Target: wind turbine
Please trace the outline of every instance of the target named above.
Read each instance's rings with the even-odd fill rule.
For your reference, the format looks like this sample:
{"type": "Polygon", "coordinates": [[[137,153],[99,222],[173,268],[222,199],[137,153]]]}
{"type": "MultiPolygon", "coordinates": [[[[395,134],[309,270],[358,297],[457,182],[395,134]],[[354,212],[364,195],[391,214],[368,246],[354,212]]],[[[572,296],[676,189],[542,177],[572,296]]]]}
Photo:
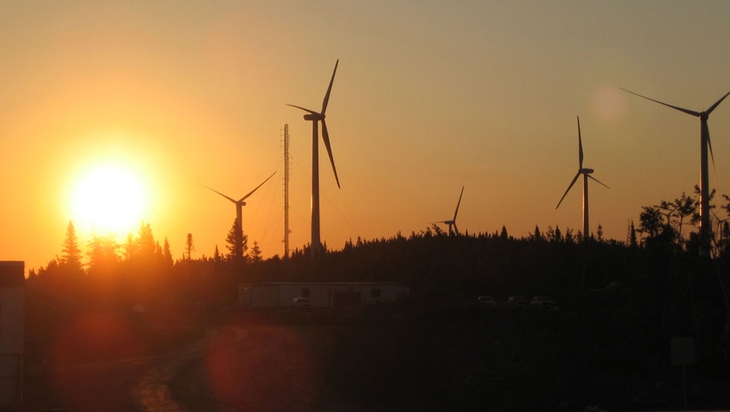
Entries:
{"type": "Polygon", "coordinates": [[[241,237],[243,232],[242,217],[242,209],[246,204],[245,200],[249,197],[273,176],[277,172],[274,172],[259,185],[248,193],[238,200],[232,198],[205,185],[200,185],[222,196],[232,202],[236,205],[236,230],[237,232],[235,238],[235,255],[239,257],[243,256],[242,243],[242,239],[241,237]]]}
{"type": "Polygon", "coordinates": [[[463,186],[458,200],[453,218],[451,220],[439,221],[434,223],[442,223],[448,225],[449,234],[451,237],[454,233],[459,236],[458,228],[456,224],[456,219],[463,194],[464,186],[463,186]],[[452,226],[454,230],[452,232],[452,226]]]}
{"type": "Polygon", "coordinates": [[[594,169],[586,168],[583,167],[583,153],[581,133],[579,117],[577,117],[579,144],[579,168],[577,173],[557,205],[556,209],[558,208],[567,194],[576,182],[579,177],[583,174],[583,239],[586,240],[590,237],[589,226],[589,209],[588,186],[588,180],[589,178],[608,188],[609,187],[590,175],[594,172],[594,169]]]}
{"type": "Polygon", "coordinates": [[[665,103],[630,91],[622,88],[619,89],[637,96],[671,108],[676,110],[699,118],[701,123],[700,140],[701,149],[700,186],[700,234],[702,246],[707,250],[711,236],[711,231],[709,197],[708,154],[708,149],[714,165],[714,156],[712,152],[708,123],[709,115],[730,93],[729,91],[717,101],[707,110],[700,112],[694,111],[665,103]]]}
{"type": "Polygon", "coordinates": [[[338,58],[335,65],[331,80],[324,98],[321,111],[319,112],[296,105],[287,104],[308,113],[304,115],[304,119],[312,122],[312,183],[311,206],[311,257],[315,258],[321,255],[322,249],[320,238],[320,218],[319,185],[318,127],[320,121],[322,124],[322,136],[332,167],[338,188],[340,185],[333,157],[328,133],[325,120],[325,114],[327,107],[339,60],[338,58]]]}

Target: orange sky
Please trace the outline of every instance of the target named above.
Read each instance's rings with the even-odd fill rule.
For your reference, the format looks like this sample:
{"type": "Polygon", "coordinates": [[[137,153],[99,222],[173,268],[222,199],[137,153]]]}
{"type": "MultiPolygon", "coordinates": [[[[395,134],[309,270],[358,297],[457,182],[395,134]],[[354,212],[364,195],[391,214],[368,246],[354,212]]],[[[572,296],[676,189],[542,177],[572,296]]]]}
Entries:
{"type": "MultiPolygon", "coordinates": [[[[145,219],[159,241],[168,238],[175,258],[181,257],[186,234],[193,233],[197,257],[225,247],[224,239],[235,217],[234,205],[198,185],[204,184],[238,199],[276,170],[278,174],[251,197],[244,211],[244,230],[267,256],[283,253],[283,124],[289,124],[291,139],[291,245],[298,248],[309,241],[311,126],[288,103],[319,109],[335,60],[341,59],[328,110],[327,122],[342,189],[337,189],[325,152],[321,151],[322,238],[332,248],[341,248],[347,239],[385,237],[423,230],[433,221],[451,218],[462,185],[466,186],[458,220],[461,231],[493,232],[505,225],[513,236],[526,236],[536,225],[581,228],[581,189],[576,186],[556,212],[555,205],[577,170],[576,114],[581,116],[586,165],[610,190],[591,184],[591,227],[601,224],[607,237],[625,240],[628,219],[637,219],[641,208],[692,190],[699,176],[699,120],[619,91],[619,86],[689,109],[704,110],[729,90],[730,4],[724,1],[566,2],[551,5],[540,1],[487,4],[483,2],[397,1],[228,2],[212,1],[111,2],[3,2],[0,6],[0,146],[4,172],[0,177],[0,260],[25,260],[27,268],[40,267],[60,252],[67,221],[73,218],[69,205],[71,189],[92,164],[110,162],[126,164],[145,179],[150,195],[145,219]]],[[[730,192],[730,103],[724,102],[709,119],[721,194],[730,192]]]]}

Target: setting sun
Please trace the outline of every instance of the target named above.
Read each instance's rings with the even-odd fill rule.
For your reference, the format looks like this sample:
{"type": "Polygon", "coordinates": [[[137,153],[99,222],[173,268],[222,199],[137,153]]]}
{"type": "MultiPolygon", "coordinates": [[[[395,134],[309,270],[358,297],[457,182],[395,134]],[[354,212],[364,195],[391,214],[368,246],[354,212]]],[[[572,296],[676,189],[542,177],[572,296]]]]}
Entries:
{"type": "Polygon", "coordinates": [[[102,233],[124,234],[135,229],[143,219],[147,206],[148,198],[144,181],[131,170],[120,165],[109,165],[97,166],[89,170],[76,182],[71,193],[71,204],[72,218],[76,225],[85,230],[92,230],[102,233]]]}

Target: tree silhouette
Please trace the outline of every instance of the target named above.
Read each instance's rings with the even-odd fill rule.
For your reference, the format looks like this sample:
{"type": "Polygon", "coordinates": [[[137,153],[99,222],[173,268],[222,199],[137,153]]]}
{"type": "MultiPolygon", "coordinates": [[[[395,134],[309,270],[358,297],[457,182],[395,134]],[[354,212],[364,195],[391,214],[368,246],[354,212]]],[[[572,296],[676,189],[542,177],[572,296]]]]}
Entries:
{"type": "Polygon", "coordinates": [[[229,253],[225,256],[229,261],[238,262],[246,262],[246,253],[248,249],[247,242],[247,236],[243,232],[238,230],[238,218],[234,219],[233,224],[226,237],[226,247],[229,253]],[[241,244],[241,250],[237,250],[236,245],[241,244]]]}
{"type": "Polygon", "coordinates": [[[173,259],[169,243],[167,238],[165,236],[164,243],[162,254],[163,262],[164,262],[166,266],[171,267],[173,264],[173,259]]]}
{"type": "Polygon", "coordinates": [[[262,257],[262,253],[257,242],[255,240],[249,254],[249,258],[250,262],[255,263],[263,261],[262,257]]]}
{"type": "Polygon", "coordinates": [[[633,220],[632,219],[630,223],[629,236],[629,247],[633,248],[637,248],[638,244],[635,225],[633,220]]]}
{"type": "Polygon", "coordinates": [[[185,252],[187,260],[191,260],[191,256],[193,251],[195,251],[195,249],[193,241],[193,237],[191,233],[188,233],[186,237],[185,250],[185,252]]]}
{"type": "Polygon", "coordinates": [[[124,254],[124,260],[131,260],[137,253],[138,249],[138,245],[133,235],[130,231],[127,235],[125,242],[123,246],[124,254]]]}
{"type": "Polygon", "coordinates": [[[88,247],[89,265],[89,271],[94,272],[102,268],[108,267],[118,262],[119,260],[118,253],[119,246],[111,235],[101,235],[94,233],[91,237],[88,247]]]}
{"type": "Polygon", "coordinates": [[[63,242],[63,246],[61,260],[62,265],[66,267],[67,269],[78,273],[82,272],[82,261],[81,263],[82,256],[78,241],[72,221],[69,221],[67,228],[66,235],[63,242]]]}
{"type": "Polygon", "coordinates": [[[142,222],[139,229],[138,234],[137,242],[138,248],[137,252],[138,256],[144,260],[152,260],[155,255],[157,250],[157,246],[155,241],[150,224],[142,222]]]}

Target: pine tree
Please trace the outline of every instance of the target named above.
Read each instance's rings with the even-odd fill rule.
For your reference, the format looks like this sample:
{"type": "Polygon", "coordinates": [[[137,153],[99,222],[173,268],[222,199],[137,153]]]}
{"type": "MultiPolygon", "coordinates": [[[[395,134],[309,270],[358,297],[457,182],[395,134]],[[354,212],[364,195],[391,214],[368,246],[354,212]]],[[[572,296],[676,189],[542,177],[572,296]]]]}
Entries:
{"type": "Polygon", "coordinates": [[[226,247],[229,253],[225,257],[231,261],[246,261],[246,253],[248,249],[247,244],[247,236],[243,234],[243,232],[238,230],[238,219],[236,218],[226,237],[226,247]],[[237,250],[236,245],[238,244],[237,239],[240,239],[241,250],[237,250]]]}
{"type": "Polygon", "coordinates": [[[532,240],[538,241],[542,241],[544,239],[542,235],[538,226],[536,225],[534,233],[532,235],[532,240]]]}
{"type": "Polygon", "coordinates": [[[155,255],[156,249],[156,245],[150,224],[142,222],[140,228],[138,232],[137,245],[137,251],[138,255],[144,259],[151,259],[155,255]]]}
{"type": "Polygon", "coordinates": [[[186,237],[186,241],[185,248],[186,258],[188,261],[191,260],[191,256],[193,251],[195,251],[195,249],[193,241],[193,237],[191,233],[188,233],[186,237]]]}
{"type": "Polygon", "coordinates": [[[508,233],[506,228],[507,227],[503,225],[500,234],[500,239],[504,240],[508,240],[508,233]]]}
{"type": "Polygon", "coordinates": [[[138,249],[138,245],[134,238],[133,234],[130,231],[127,235],[125,242],[123,246],[124,254],[124,260],[131,260],[137,253],[138,249]]]}
{"type": "Polygon", "coordinates": [[[89,257],[89,269],[92,271],[99,268],[109,269],[113,265],[117,263],[119,259],[117,253],[119,246],[111,235],[100,235],[93,233],[87,249],[89,257]]]}
{"type": "Polygon", "coordinates": [[[82,257],[81,251],[79,247],[78,241],[72,221],[69,221],[67,228],[66,236],[63,243],[61,263],[69,269],[81,271],[82,269],[82,265],[81,261],[82,257]]]}
{"type": "Polygon", "coordinates": [[[254,241],[253,246],[249,255],[249,258],[251,262],[260,262],[263,260],[262,257],[262,253],[256,241],[254,241]]]}
{"type": "Polygon", "coordinates": [[[164,241],[164,245],[162,253],[163,260],[166,266],[172,266],[173,264],[173,260],[171,252],[169,243],[166,237],[165,237],[164,241]]]}

